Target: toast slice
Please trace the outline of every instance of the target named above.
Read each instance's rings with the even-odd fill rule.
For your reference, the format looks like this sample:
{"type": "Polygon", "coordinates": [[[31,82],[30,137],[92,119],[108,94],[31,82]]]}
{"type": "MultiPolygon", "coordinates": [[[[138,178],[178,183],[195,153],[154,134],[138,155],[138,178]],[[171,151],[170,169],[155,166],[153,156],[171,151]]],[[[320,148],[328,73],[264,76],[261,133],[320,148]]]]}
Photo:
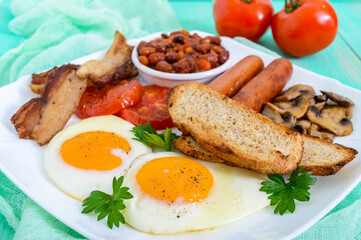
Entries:
{"type": "MultiPolygon", "coordinates": [[[[303,172],[313,171],[312,175],[319,176],[326,176],[336,174],[339,170],[353,159],[357,153],[357,150],[340,145],[331,143],[311,136],[302,135],[304,143],[303,157],[299,165],[304,167],[303,172]]],[[[224,163],[230,165],[228,162],[215,156],[210,152],[201,147],[194,138],[188,135],[179,137],[174,143],[174,147],[186,155],[199,159],[219,163],[224,163]]]]}
{"type": "Polygon", "coordinates": [[[305,166],[302,172],[312,171],[313,175],[320,176],[324,176],[336,174],[340,169],[352,160],[353,160],[358,153],[355,149],[350,148],[340,145],[327,142],[318,138],[306,135],[302,135],[304,143],[304,150],[300,166],[305,166]]]}
{"type": "Polygon", "coordinates": [[[168,107],[170,115],[176,127],[186,135],[190,135],[205,149],[209,151],[218,158],[225,160],[239,166],[259,172],[268,174],[279,173],[289,173],[296,169],[302,157],[303,147],[302,137],[299,133],[269,119],[263,116],[225,96],[220,94],[200,83],[193,82],[182,84],[172,89],[168,96],[168,107]]]}
{"type": "Polygon", "coordinates": [[[211,162],[219,163],[224,164],[231,166],[236,166],[234,163],[227,161],[217,157],[210,152],[201,147],[198,143],[192,136],[188,135],[189,136],[182,135],[173,142],[173,146],[181,152],[186,155],[194,158],[211,162]]]}

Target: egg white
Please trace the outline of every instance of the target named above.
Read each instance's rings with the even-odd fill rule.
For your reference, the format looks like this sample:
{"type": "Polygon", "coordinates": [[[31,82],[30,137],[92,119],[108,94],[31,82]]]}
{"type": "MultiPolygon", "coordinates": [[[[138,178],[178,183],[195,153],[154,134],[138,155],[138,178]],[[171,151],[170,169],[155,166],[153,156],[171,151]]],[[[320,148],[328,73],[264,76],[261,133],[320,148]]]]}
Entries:
{"type": "Polygon", "coordinates": [[[132,139],[135,135],[130,131],[134,126],[130,123],[116,116],[101,116],[82,120],[75,124],[64,129],[53,138],[48,145],[45,151],[45,167],[48,174],[55,184],[62,190],[69,195],[79,200],[83,200],[89,195],[91,191],[98,190],[108,193],[112,193],[112,180],[114,176],[118,178],[126,173],[132,162],[137,157],[147,153],[151,153],[152,149],[141,143],[132,139]],[[67,163],[61,158],[60,151],[63,143],[79,134],[92,131],[100,131],[111,132],[125,139],[129,144],[132,149],[128,153],[120,149],[115,149],[111,151],[113,155],[119,156],[123,161],[120,166],[111,170],[102,171],[79,169],[67,163]]]}
{"type": "Polygon", "coordinates": [[[124,186],[129,187],[134,198],[124,201],[126,207],[124,214],[127,223],[134,228],[144,232],[156,234],[171,234],[183,232],[209,229],[236,221],[268,205],[267,195],[259,190],[261,186],[261,182],[266,180],[266,176],[262,174],[239,168],[232,167],[220,164],[196,160],[208,169],[214,178],[214,182],[207,198],[201,202],[191,203],[183,203],[180,201],[173,203],[155,199],[142,191],[137,183],[136,175],[141,167],[148,162],[158,158],[167,157],[180,157],[191,158],[180,153],[168,152],[152,153],[144,155],[136,159],[127,173],[124,180],[124,186]]]}

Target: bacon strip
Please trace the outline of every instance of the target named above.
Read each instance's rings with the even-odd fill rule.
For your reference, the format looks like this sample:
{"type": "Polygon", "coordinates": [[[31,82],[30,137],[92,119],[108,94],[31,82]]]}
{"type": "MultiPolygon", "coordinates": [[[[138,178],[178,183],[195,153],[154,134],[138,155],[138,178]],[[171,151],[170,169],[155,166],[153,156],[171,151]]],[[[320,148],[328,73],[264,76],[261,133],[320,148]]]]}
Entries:
{"type": "Polygon", "coordinates": [[[87,78],[97,85],[101,87],[106,83],[110,81],[117,81],[132,77],[138,74],[134,70],[133,64],[131,60],[131,54],[133,47],[128,45],[126,42],[126,38],[118,31],[116,32],[113,43],[102,60],[92,60],[87,62],[80,67],[76,73],[79,78],[83,79],[87,78]]]}
{"type": "Polygon", "coordinates": [[[43,106],[43,102],[41,98],[33,98],[28,102],[26,103],[12,116],[11,121],[14,125],[16,130],[19,134],[19,138],[21,138],[30,139],[32,130],[34,128],[40,117],[41,111],[41,107],[43,106]]]}
{"type": "MultiPolygon", "coordinates": [[[[56,72],[59,68],[60,67],[56,67],[44,72],[36,74],[32,74],[32,80],[30,84],[31,91],[37,94],[42,94],[42,92],[47,84],[48,83],[54,78],[56,72]]],[[[79,69],[79,65],[68,64],[71,66],[75,69],[79,69]]]]}
{"type": "Polygon", "coordinates": [[[76,75],[75,65],[67,64],[55,69],[55,68],[49,71],[46,84],[42,91],[41,97],[32,99],[26,103],[12,116],[11,121],[18,133],[20,138],[35,139],[39,145],[43,145],[49,142],[55,134],[62,130],[69,119],[74,112],[82,94],[86,87],[86,80],[79,79],[76,75]],[[51,71],[53,71],[51,77],[48,76],[51,71]]]}

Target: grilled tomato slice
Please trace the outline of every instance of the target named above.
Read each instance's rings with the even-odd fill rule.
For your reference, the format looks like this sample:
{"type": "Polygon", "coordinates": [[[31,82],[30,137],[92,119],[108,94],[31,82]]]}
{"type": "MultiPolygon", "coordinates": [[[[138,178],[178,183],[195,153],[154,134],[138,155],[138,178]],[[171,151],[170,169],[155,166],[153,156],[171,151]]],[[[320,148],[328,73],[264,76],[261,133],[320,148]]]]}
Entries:
{"type": "Polygon", "coordinates": [[[143,93],[142,97],[140,101],[136,106],[122,109],[117,115],[122,118],[136,125],[140,123],[144,125],[149,121],[152,127],[156,130],[162,130],[162,129],[174,127],[173,123],[170,117],[166,103],[167,95],[170,89],[170,88],[153,85],[143,86],[143,93]]]}
{"type": "Polygon", "coordinates": [[[107,83],[104,88],[100,90],[95,86],[87,87],[81,98],[76,110],[75,113],[78,117],[82,119],[95,116],[107,115],[111,115],[117,113],[122,109],[136,105],[140,100],[142,96],[142,85],[138,81],[134,80],[130,81],[125,80],[118,83],[107,83]]]}

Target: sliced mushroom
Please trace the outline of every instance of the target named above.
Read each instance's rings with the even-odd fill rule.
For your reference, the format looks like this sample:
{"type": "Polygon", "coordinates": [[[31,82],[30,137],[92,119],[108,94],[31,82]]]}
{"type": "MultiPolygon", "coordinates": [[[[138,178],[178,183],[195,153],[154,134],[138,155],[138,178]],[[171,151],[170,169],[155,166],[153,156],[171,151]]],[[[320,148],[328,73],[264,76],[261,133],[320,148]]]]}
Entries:
{"type": "Polygon", "coordinates": [[[297,120],[295,125],[294,128],[297,131],[304,134],[308,134],[311,128],[311,123],[310,121],[305,119],[300,119],[302,120],[297,120]]]}
{"type": "Polygon", "coordinates": [[[349,120],[351,119],[352,115],[352,107],[346,107],[345,110],[345,118],[349,120]]]}
{"type": "Polygon", "coordinates": [[[301,95],[295,98],[295,99],[288,102],[278,102],[272,103],[276,106],[282,110],[286,112],[290,112],[296,119],[298,119],[304,116],[308,108],[310,101],[312,98],[310,95],[306,94],[305,95],[301,95]]]}
{"type": "Polygon", "coordinates": [[[333,143],[334,139],[335,139],[335,135],[329,132],[325,132],[321,131],[318,133],[320,134],[320,138],[328,142],[333,143]]]}
{"type": "Polygon", "coordinates": [[[351,107],[355,105],[351,100],[347,98],[336,93],[330,92],[322,91],[320,92],[328,97],[328,98],[342,106],[347,107],[351,107]]]}
{"type": "Polygon", "coordinates": [[[316,95],[314,98],[315,101],[318,102],[323,102],[327,101],[327,96],[325,95],[316,95]]]}
{"type": "Polygon", "coordinates": [[[313,97],[310,101],[310,105],[309,103],[310,106],[314,105],[318,108],[320,109],[324,107],[327,102],[326,103],[327,98],[325,101],[318,101],[314,98],[313,97]]]}
{"type": "Polygon", "coordinates": [[[283,124],[290,128],[294,128],[294,127],[296,123],[296,119],[295,118],[290,112],[286,112],[284,116],[284,118],[282,124],[283,124]]]}
{"type": "Polygon", "coordinates": [[[313,98],[312,98],[309,103],[309,106],[314,105],[316,104],[316,100],[313,98]]]}
{"type": "Polygon", "coordinates": [[[283,119],[281,115],[271,107],[270,106],[269,104],[266,104],[261,114],[276,122],[280,122],[279,123],[283,122],[283,119]]]}
{"type": "Polygon", "coordinates": [[[269,103],[267,103],[264,108],[261,114],[267,117],[276,122],[278,122],[283,124],[290,128],[292,128],[295,126],[296,120],[293,115],[289,112],[285,112],[282,116],[277,110],[274,110],[278,108],[269,103]]]}
{"type": "Polygon", "coordinates": [[[267,104],[266,102],[266,106],[267,106],[277,112],[282,115],[283,115],[287,112],[285,110],[281,109],[272,103],[268,102],[267,104]]]}
{"type": "Polygon", "coordinates": [[[317,109],[321,109],[324,108],[325,104],[326,106],[326,101],[322,102],[319,102],[314,104],[314,105],[317,109]]]}
{"type": "Polygon", "coordinates": [[[314,89],[308,85],[297,84],[282,93],[274,99],[272,103],[267,103],[263,114],[275,121],[280,122],[304,134],[310,134],[312,125],[312,135],[328,141],[333,142],[334,134],[338,136],[345,136],[351,134],[354,129],[350,120],[352,116],[352,107],[354,104],[351,100],[336,93],[321,91],[322,95],[316,95],[314,89]]]}
{"type": "Polygon", "coordinates": [[[311,95],[312,97],[315,96],[315,92],[313,88],[312,87],[308,85],[299,84],[293,86],[287,90],[280,93],[280,95],[273,99],[274,102],[285,101],[293,100],[301,95],[311,95]]]}
{"type": "Polygon", "coordinates": [[[346,112],[344,107],[335,105],[327,105],[321,109],[316,107],[315,105],[311,105],[307,112],[307,116],[309,120],[313,122],[330,131],[338,136],[345,136],[351,134],[353,130],[353,126],[351,121],[346,117],[346,112]]]}
{"type": "Polygon", "coordinates": [[[328,142],[332,143],[335,137],[335,135],[329,132],[321,131],[319,126],[316,124],[312,123],[311,126],[309,133],[309,135],[316,137],[317,137],[328,142]]]}

